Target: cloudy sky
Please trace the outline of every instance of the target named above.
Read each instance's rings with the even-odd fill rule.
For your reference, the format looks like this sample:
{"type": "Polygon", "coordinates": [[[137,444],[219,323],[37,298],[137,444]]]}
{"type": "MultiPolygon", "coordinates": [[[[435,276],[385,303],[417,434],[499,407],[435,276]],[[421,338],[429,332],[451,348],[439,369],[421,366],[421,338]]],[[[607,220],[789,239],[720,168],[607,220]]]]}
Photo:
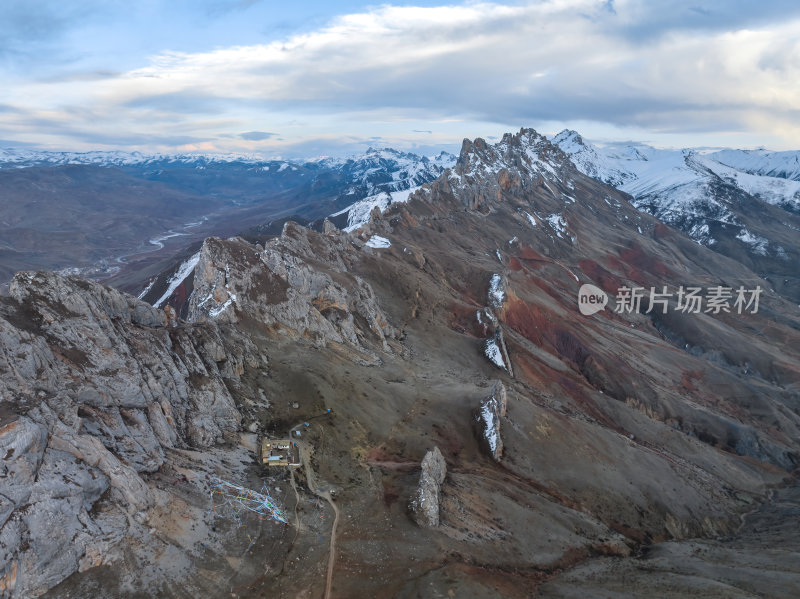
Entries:
{"type": "Polygon", "coordinates": [[[568,126],[595,140],[639,140],[662,146],[725,146],[800,149],[800,4],[795,0],[670,0],[555,0],[445,3],[427,0],[404,3],[371,4],[360,1],[184,0],[1,0],[0,11],[0,146],[77,150],[101,149],[244,152],[289,157],[347,153],[383,145],[426,151],[442,146],[457,147],[464,136],[492,138],[527,125],[549,134],[568,126]]]}

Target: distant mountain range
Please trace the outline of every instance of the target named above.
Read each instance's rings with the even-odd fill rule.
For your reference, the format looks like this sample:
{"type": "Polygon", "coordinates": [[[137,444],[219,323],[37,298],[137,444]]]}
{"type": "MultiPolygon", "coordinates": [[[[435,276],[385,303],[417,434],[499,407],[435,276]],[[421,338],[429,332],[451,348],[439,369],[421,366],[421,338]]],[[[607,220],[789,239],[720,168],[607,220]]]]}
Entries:
{"type": "Polygon", "coordinates": [[[265,174],[289,173],[303,170],[331,170],[346,173],[354,185],[364,185],[375,191],[384,184],[390,184],[394,190],[416,186],[428,181],[431,173],[437,173],[454,164],[456,157],[443,151],[437,155],[428,157],[389,148],[378,149],[370,148],[365,153],[342,157],[320,157],[301,160],[270,159],[256,154],[191,153],[173,154],[111,151],[72,152],[33,150],[8,148],[0,150],[0,169],[74,165],[86,165],[144,170],[151,177],[157,177],[160,169],[176,169],[241,168],[265,174]]]}
{"type": "Polygon", "coordinates": [[[321,158],[305,161],[268,160],[254,155],[174,155],[109,152],[68,153],[21,150],[0,150],[0,283],[9,279],[16,270],[31,269],[59,270],[107,280],[113,284],[132,289],[173,262],[177,253],[211,235],[229,236],[272,221],[320,219],[366,197],[384,192],[397,193],[433,180],[455,161],[455,157],[443,152],[431,158],[389,149],[370,149],[362,154],[345,158],[321,158]]]}
{"type": "MultiPolygon", "coordinates": [[[[373,211],[383,212],[393,203],[404,202],[421,186],[455,165],[456,157],[445,152],[427,157],[391,149],[369,149],[365,153],[343,158],[324,157],[305,160],[271,160],[252,154],[144,154],[136,152],[51,152],[28,150],[0,150],[0,251],[3,255],[2,278],[7,280],[16,269],[33,267],[65,269],[100,278],[112,276],[111,282],[132,290],[173,262],[175,250],[196,244],[207,236],[240,234],[257,241],[279,234],[285,222],[291,219],[321,231],[324,219],[349,232],[368,222],[373,211]],[[67,194],[58,197],[42,192],[42,179],[53,178],[53,168],[69,180],[67,194]],[[47,224],[53,214],[62,215],[65,208],[77,217],[72,228],[47,224]],[[122,222],[96,221],[99,206],[116,206],[122,222]],[[46,239],[57,247],[63,237],[68,251],[41,252],[46,239]],[[85,193],[92,198],[91,206],[71,206],[72,197],[85,193]],[[14,214],[21,206],[28,206],[25,224],[14,214]],[[123,265],[133,260],[138,263],[135,275],[123,265]],[[25,198],[33,198],[38,209],[31,211],[25,198]],[[165,242],[172,251],[159,253],[165,242]],[[147,187],[132,195],[131,188],[147,187]]],[[[800,151],[657,149],[640,143],[591,144],[574,131],[564,130],[551,140],[581,172],[630,194],[633,206],[688,234],[692,239],[757,271],[784,294],[800,301],[800,282],[794,266],[800,258],[800,151]]]]}
{"type": "Polygon", "coordinates": [[[323,190],[332,206],[344,202],[350,203],[381,192],[395,192],[417,187],[432,180],[455,163],[456,157],[444,151],[429,157],[387,148],[379,149],[369,148],[365,153],[344,157],[321,157],[304,160],[268,159],[255,154],[145,154],[138,152],[104,151],[84,152],[59,152],[18,149],[0,149],[0,171],[17,171],[30,168],[87,166],[118,169],[127,174],[176,187],[185,192],[219,196],[235,204],[246,204],[266,193],[272,193],[311,184],[304,192],[323,190]]]}
{"type": "Polygon", "coordinates": [[[183,164],[194,166],[212,163],[226,163],[237,162],[251,164],[260,164],[271,161],[255,154],[190,153],[186,154],[164,154],[160,153],[148,154],[139,152],[109,151],[71,152],[7,148],[0,150],[0,168],[21,168],[35,166],[75,165],[80,164],[106,167],[115,166],[137,166],[159,164],[183,164]]]}

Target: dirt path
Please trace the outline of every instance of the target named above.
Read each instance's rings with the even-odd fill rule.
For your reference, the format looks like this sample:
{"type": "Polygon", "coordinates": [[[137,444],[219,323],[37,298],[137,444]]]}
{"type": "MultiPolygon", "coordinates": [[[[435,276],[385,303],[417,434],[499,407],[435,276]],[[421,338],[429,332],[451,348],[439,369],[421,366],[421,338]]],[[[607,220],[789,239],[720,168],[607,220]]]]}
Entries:
{"type": "Polygon", "coordinates": [[[329,599],[331,590],[335,562],[337,529],[339,517],[339,511],[332,498],[329,491],[320,491],[317,486],[314,473],[310,463],[310,458],[306,446],[301,446],[300,449],[303,463],[306,469],[307,479],[308,486],[313,493],[319,497],[324,498],[329,504],[333,510],[334,514],[334,519],[331,530],[330,549],[324,599],[329,599]]]}
{"type": "Polygon", "coordinates": [[[336,552],[336,542],[337,528],[339,517],[339,511],[332,499],[329,491],[322,493],[318,493],[318,495],[326,499],[334,511],[334,519],[331,531],[330,549],[324,599],[329,599],[332,585],[332,581],[334,569],[336,552]]]}
{"type": "Polygon", "coordinates": [[[290,468],[290,482],[295,495],[296,500],[294,508],[294,517],[296,529],[295,536],[292,542],[292,546],[293,546],[299,534],[301,526],[298,516],[298,507],[300,499],[295,480],[294,473],[293,469],[290,468]]]}
{"type": "MultiPolygon", "coordinates": [[[[335,562],[337,529],[340,514],[338,508],[332,498],[329,490],[323,491],[319,490],[311,462],[309,449],[305,443],[298,443],[301,461],[305,469],[307,484],[312,493],[326,500],[331,507],[334,513],[334,520],[332,525],[326,583],[324,595],[324,599],[330,599],[335,562]]],[[[297,524],[296,539],[300,529],[300,523],[297,516],[297,506],[299,503],[299,495],[295,483],[293,471],[290,471],[291,483],[296,495],[295,514],[295,521],[297,524]]],[[[303,425],[301,423],[290,429],[290,434],[296,429],[303,425]]]]}

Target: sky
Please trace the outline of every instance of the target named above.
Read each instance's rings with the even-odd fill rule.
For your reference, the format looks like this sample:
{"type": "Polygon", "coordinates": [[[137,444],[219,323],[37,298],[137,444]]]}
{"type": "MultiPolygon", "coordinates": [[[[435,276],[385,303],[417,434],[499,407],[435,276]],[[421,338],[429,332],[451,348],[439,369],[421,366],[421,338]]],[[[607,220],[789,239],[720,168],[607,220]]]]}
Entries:
{"type": "Polygon", "coordinates": [[[82,151],[114,149],[149,152],[234,152],[288,158],[346,154],[386,146],[423,153],[458,148],[463,137],[493,139],[525,126],[550,135],[569,127],[595,142],[635,140],[661,147],[722,147],[800,149],[800,4],[795,0],[668,0],[556,0],[444,3],[440,1],[377,4],[360,1],[182,0],[0,0],[0,147],[82,151]]]}

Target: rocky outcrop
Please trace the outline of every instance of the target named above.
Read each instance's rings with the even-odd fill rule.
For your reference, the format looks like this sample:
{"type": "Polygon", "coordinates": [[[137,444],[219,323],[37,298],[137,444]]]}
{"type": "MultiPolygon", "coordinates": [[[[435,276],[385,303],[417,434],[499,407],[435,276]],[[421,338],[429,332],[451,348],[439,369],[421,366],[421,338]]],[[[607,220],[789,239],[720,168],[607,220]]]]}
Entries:
{"type": "Polygon", "coordinates": [[[440,517],[440,497],[441,487],[446,477],[446,463],[438,447],[434,447],[432,450],[428,451],[422,461],[422,470],[420,475],[419,486],[410,506],[415,520],[421,526],[435,527],[439,525],[440,517]]]}
{"type": "Polygon", "coordinates": [[[261,366],[262,358],[233,333],[223,338],[214,324],[165,328],[165,313],[122,293],[84,280],[47,273],[19,273],[10,284],[11,298],[0,299],[0,453],[4,457],[0,473],[0,564],[0,587],[9,598],[37,596],[79,569],[103,563],[108,549],[124,536],[131,520],[92,510],[102,496],[143,523],[155,499],[141,475],[160,469],[170,448],[205,448],[238,435],[241,417],[228,390],[246,366],[261,366]]]}
{"type": "MultiPolygon", "coordinates": [[[[8,395],[32,396],[53,404],[59,416],[80,417],[83,429],[99,436],[111,450],[129,458],[138,470],[153,471],[160,464],[159,447],[183,443],[202,448],[222,440],[226,432],[238,430],[239,417],[223,379],[236,376],[227,366],[237,359],[234,351],[228,352],[215,325],[174,330],[165,328],[165,313],[122,293],[88,281],[46,273],[20,273],[10,284],[11,295],[19,303],[5,306],[6,319],[0,320],[4,361],[0,361],[0,368],[14,375],[0,377],[0,388],[8,395]]],[[[237,347],[237,342],[229,339],[228,346],[237,347]]]]}
{"type": "Polygon", "coordinates": [[[504,447],[501,435],[501,417],[506,417],[507,403],[507,390],[501,381],[496,381],[491,393],[473,412],[473,419],[479,443],[486,453],[496,461],[501,461],[504,447]]]}
{"type": "Polygon", "coordinates": [[[490,280],[487,297],[488,301],[483,313],[490,321],[494,331],[491,337],[484,340],[482,347],[484,355],[499,368],[506,370],[513,378],[514,372],[508,352],[498,314],[502,314],[505,301],[506,303],[508,282],[506,277],[499,274],[493,274],[490,280]]]}
{"type": "Polygon", "coordinates": [[[209,237],[203,245],[194,276],[194,291],[190,300],[188,320],[195,322],[215,320],[231,323],[247,320],[256,322],[294,337],[307,337],[322,347],[329,342],[351,345],[363,351],[376,347],[383,351],[392,352],[388,339],[397,337],[397,332],[388,322],[378,305],[372,288],[364,279],[348,271],[358,256],[347,235],[332,232],[322,235],[288,221],[281,236],[266,244],[263,250],[241,239],[222,240],[209,237]]]}
{"type": "Polygon", "coordinates": [[[323,222],[322,230],[323,234],[328,235],[333,235],[337,234],[339,230],[336,225],[326,218],[325,218],[323,222]]]}
{"type": "Polygon", "coordinates": [[[94,317],[101,321],[120,320],[141,326],[154,327],[165,326],[165,316],[163,312],[129,295],[91,281],[75,277],[63,277],[50,272],[19,272],[9,284],[9,294],[20,303],[30,304],[49,325],[56,326],[63,316],[77,316],[94,317]]]}

